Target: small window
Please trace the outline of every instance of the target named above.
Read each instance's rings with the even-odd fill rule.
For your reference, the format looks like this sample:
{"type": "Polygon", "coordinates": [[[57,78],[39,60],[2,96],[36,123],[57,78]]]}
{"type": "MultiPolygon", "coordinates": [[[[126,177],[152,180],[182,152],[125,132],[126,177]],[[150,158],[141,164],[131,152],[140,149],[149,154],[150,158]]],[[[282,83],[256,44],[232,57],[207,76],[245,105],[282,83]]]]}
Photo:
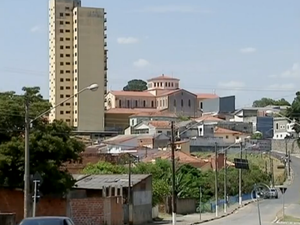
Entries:
{"type": "Polygon", "coordinates": [[[70,54],[66,54],[66,57],[70,57],[70,54]]]}
{"type": "Polygon", "coordinates": [[[70,106],[70,103],[66,103],[66,106],[70,106]]]}
{"type": "Polygon", "coordinates": [[[64,111],[60,111],[60,114],[64,114],[64,111]]]}
{"type": "Polygon", "coordinates": [[[68,86],[65,88],[68,90],[70,90],[70,87],[68,86]]]}
{"type": "Polygon", "coordinates": [[[60,82],[63,82],[65,80],[62,78],[60,78],[60,82]]]}
{"type": "Polygon", "coordinates": [[[63,25],[64,24],[63,21],[60,21],[60,25],[63,25]]]}
{"type": "Polygon", "coordinates": [[[60,65],[63,66],[65,64],[62,62],[60,62],[60,65]]]}
{"type": "Polygon", "coordinates": [[[65,24],[70,24],[70,22],[68,21],[66,21],[65,24]]]}
{"type": "Polygon", "coordinates": [[[64,87],[62,86],[60,86],[60,90],[64,90],[64,87]]]}
{"type": "Polygon", "coordinates": [[[66,78],[66,81],[71,81],[70,78],[66,78]]]}
{"type": "Polygon", "coordinates": [[[62,70],[60,70],[60,74],[63,74],[65,72],[62,70]]]}
{"type": "Polygon", "coordinates": [[[60,37],[60,41],[63,41],[64,40],[63,37],[60,37]]]}
{"type": "Polygon", "coordinates": [[[60,95],[60,98],[64,98],[64,95],[60,95]]]}
{"type": "Polygon", "coordinates": [[[191,100],[189,98],[188,102],[188,106],[191,107],[191,100]]]}
{"type": "Polygon", "coordinates": [[[181,107],[185,106],[184,105],[183,99],[181,99],[181,107]]]}
{"type": "Polygon", "coordinates": [[[66,111],[66,114],[70,114],[72,112],[70,111],[66,111]]]}
{"type": "Polygon", "coordinates": [[[60,54],[61,59],[63,56],[63,54],[60,54]]]}
{"type": "Polygon", "coordinates": [[[226,136],[226,140],[227,139],[230,137],[226,136]]]}
{"type": "Polygon", "coordinates": [[[59,17],[63,17],[63,13],[58,14],[61,16],[59,17]]]}
{"type": "Polygon", "coordinates": [[[62,46],[60,46],[60,49],[64,49],[64,47],[62,46]]]}
{"type": "Polygon", "coordinates": [[[65,30],[66,33],[70,33],[70,30],[65,30]]]}
{"type": "Polygon", "coordinates": [[[70,16],[70,13],[67,13],[64,15],[69,16],[70,16]]]}
{"type": "Polygon", "coordinates": [[[66,38],[67,41],[70,41],[70,38],[66,38]]]}
{"type": "Polygon", "coordinates": [[[64,33],[62,28],[61,30],[60,28],[60,33],[64,33]]]}
{"type": "Polygon", "coordinates": [[[69,96],[71,95],[66,95],[67,98],[71,97],[69,96]]]}
{"type": "Polygon", "coordinates": [[[143,107],[146,107],[146,101],[144,99],[143,103],[143,107]]]}

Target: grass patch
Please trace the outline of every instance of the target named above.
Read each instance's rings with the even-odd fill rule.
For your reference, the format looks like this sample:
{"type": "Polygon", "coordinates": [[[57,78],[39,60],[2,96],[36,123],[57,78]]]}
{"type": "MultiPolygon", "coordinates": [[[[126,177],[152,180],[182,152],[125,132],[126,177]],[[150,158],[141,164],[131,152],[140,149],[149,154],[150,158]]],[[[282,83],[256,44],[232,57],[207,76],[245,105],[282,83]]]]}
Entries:
{"type": "MultiPolygon", "coordinates": [[[[246,153],[244,153],[243,156],[243,158],[247,158],[250,164],[258,166],[262,171],[265,171],[269,173],[271,170],[271,161],[269,155],[267,154],[256,154],[248,153],[246,157],[246,153]]],[[[271,157],[272,160],[273,158],[273,165],[274,179],[275,185],[281,185],[284,183],[285,179],[285,170],[283,169],[278,169],[277,167],[280,165],[282,165],[281,161],[273,157],[271,157]]],[[[229,161],[233,161],[234,158],[238,158],[241,156],[238,154],[228,154],[228,159],[229,161]]]]}
{"type": "Polygon", "coordinates": [[[300,218],[294,217],[289,215],[285,215],[283,219],[280,220],[280,222],[295,222],[300,223],[300,218]]]}

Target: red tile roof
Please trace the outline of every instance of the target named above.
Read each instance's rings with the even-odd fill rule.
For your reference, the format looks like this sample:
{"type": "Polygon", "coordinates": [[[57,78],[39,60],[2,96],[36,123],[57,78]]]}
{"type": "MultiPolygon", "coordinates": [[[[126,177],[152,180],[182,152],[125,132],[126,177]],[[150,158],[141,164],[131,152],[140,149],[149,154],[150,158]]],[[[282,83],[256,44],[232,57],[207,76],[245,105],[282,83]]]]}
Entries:
{"type": "MultiPolygon", "coordinates": [[[[180,162],[178,163],[189,164],[195,167],[199,168],[206,164],[205,162],[200,159],[199,159],[188,154],[180,151],[176,151],[175,154],[175,158],[180,162]]],[[[165,151],[160,151],[142,160],[145,162],[153,162],[153,160],[158,159],[171,159],[171,151],[169,150],[165,151]]]]}
{"type": "Polygon", "coordinates": [[[217,117],[215,117],[211,115],[202,115],[204,116],[194,119],[199,122],[202,121],[224,121],[224,120],[217,117]]]}
{"type": "Polygon", "coordinates": [[[162,80],[179,81],[179,79],[171,77],[172,76],[166,76],[163,74],[160,76],[148,79],[147,81],[162,80]]]}
{"type": "Polygon", "coordinates": [[[197,95],[197,99],[209,99],[218,98],[219,96],[215,94],[207,93],[197,93],[199,94],[195,94],[197,95]]]}
{"type": "Polygon", "coordinates": [[[133,115],[129,116],[132,117],[168,117],[177,118],[177,115],[173,113],[164,112],[158,111],[154,111],[156,112],[143,112],[137,113],[133,115]]]}
{"type": "Polygon", "coordinates": [[[147,91],[141,91],[143,92],[135,91],[111,91],[108,93],[110,93],[115,96],[127,96],[134,97],[132,96],[143,97],[151,97],[155,98],[155,97],[151,92],[147,91]]]}
{"type": "Polygon", "coordinates": [[[244,134],[240,132],[227,129],[218,127],[216,127],[214,133],[217,134],[240,134],[238,135],[244,134]]]}
{"type": "Polygon", "coordinates": [[[171,122],[169,121],[149,121],[148,124],[156,128],[165,129],[171,129],[171,122]]]}
{"type": "Polygon", "coordinates": [[[160,112],[160,111],[156,109],[142,108],[111,108],[113,109],[108,109],[108,110],[104,112],[107,114],[129,114],[131,115],[144,112],[150,113],[153,112],[160,112]]]}

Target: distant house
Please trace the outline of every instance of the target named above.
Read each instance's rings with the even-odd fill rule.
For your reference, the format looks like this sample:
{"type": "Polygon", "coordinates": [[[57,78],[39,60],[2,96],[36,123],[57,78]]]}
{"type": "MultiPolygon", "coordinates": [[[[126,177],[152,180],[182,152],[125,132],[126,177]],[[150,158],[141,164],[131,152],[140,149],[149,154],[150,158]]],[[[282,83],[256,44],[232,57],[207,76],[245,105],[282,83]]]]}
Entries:
{"type": "Polygon", "coordinates": [[[214,131],[214,136],[217,137],[223,138],[224,142],[231,143],[238,143],[242,141],[243,143],[249,136],[249,134],[247,134],[240,132],[231,130],[218,127],[216,127],[214,131]]]}
{"type": "Polygon", "coordinates": [[[125,130],[125,134],[148,134],[152,135],[161,134],[171,135],[171,122],[169,121],[156,121],[150,120],[152,121],[144,121],[134,126],[130,127],[125,130]]]}
{"type": "MultiPolygon", "coordinates": [[[[125,174],[123,175],[116,174],[112,175],[80,175],[81,177],[75,184],[74,189],[78,191],[72,194],[79,197],[83,195],[83,193],[87,193],[94,198],[98,198],[103,197],[107,198],[112,197],[120,197],[109,205],[110,209],[109,211],[112,218],[118,218],[118,216],[123,218],[123,224],[128,224],[139,225],[146,224],[152,221],[152,176],[145,174],[132,174],[130,178],[131,182],[129,185],[129,176],[125,174]],[[131,190],[130,196],[131,196],[130,202],[132,207],[129,207],[128,202],[128,188],[130,184],[131,190]],[[114,211],[115,205],[122,205],[121,211],[119,208],[119,215],[114,211]]],[[[94,224],[106,224],[99,221],[98,223],[91,223],[94,224]]],[[[94,201],[90,201],[91,207],[93,202],[94,201]]],[[[81,223],[76,221],[76,225],[81,223]]],[[[94,217],[90,214],[91,218],[94,217]]]]}

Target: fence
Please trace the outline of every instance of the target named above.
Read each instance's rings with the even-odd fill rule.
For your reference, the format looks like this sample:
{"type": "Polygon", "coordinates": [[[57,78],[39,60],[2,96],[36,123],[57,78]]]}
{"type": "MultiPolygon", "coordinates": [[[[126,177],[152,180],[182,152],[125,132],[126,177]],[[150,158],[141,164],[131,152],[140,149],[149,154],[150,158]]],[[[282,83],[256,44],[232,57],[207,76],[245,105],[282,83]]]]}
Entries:
{"type": "MultiPolygon", "coordinates": [[[[211,212],[211,213],[215,212],[216,207],[216,203],[212,201],[209,201],[209,202],[201,204],[201,212],[203,213],[207,212],[211,212]]],[[[228,206],[235,204],[239,202],[239,197],[238,195],[236,196],[229,196],[228,201],[228,206]]],[[[251,200],[252,198],[251,193],[247,194],[243,194],[242,196],[242,200],[244,201],[251,200]]],[[[223,199],[219,199],[218,202],[218,207],[222,208],[224,205],[225,200],[223,199]]],[[[200,208],[199,209],[199,204],[198,202],[197,212],[199,212],[200,208]]]]}

